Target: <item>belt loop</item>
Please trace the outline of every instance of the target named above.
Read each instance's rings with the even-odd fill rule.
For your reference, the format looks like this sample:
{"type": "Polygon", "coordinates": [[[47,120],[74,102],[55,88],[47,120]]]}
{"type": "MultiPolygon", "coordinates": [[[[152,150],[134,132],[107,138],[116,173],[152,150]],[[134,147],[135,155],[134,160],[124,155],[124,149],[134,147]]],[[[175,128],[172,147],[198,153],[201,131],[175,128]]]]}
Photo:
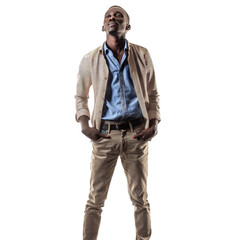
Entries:
{"type": "Polygon", "coordinates": [[[133,128],[132,123],[131,121],[128,121],[131,132],[133,132],[133,128]]]}
{"type": "Polygon", "coordinates": [[[109,121],[108,123],[108,127],[107,131],[108,133],[106,134],[110,134],[111,130],[110,126],[111,128],[111,125],[109,121]]]}

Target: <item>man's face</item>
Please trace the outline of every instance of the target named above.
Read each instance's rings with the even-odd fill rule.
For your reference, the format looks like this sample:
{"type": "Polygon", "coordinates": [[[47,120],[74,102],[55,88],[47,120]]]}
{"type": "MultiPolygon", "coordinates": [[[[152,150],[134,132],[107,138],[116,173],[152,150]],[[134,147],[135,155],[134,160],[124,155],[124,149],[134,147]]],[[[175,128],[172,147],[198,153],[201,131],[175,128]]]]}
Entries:
{"type": "Polygon", "coordinates": [[[114,35],[120,35],[125,34],[127,30],[128,20],[127,16],[124,11],[120,8],[116,7],[112,7],[105,13],[104,22],[104,30],[107,34],[114,35]]]}

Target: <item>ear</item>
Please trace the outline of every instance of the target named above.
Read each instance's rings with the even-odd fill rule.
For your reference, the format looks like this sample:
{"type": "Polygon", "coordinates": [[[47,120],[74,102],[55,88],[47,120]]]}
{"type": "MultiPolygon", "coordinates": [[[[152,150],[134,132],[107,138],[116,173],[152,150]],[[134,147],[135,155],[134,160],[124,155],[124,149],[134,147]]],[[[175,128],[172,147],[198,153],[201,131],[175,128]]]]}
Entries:
{"type": "Polygon", "coordinates": [[[131,29],[131,25],[128,24],[126,27],[126,30],[130,30],[131,29]]]}
{"type": "Polygon", "coordinates": [[[104,26],[102,26],[102,30],[104,33],[105,29],[104,26]]]}

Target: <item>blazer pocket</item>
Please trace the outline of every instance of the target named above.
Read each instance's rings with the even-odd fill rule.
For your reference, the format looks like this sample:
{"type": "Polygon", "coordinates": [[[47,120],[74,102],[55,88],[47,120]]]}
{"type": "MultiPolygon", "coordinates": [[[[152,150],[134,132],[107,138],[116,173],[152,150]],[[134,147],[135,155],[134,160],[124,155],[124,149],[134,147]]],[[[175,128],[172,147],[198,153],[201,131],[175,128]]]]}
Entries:
{"type": "Polygon", "coordinates": [[[98,138],[100,139],[94,140],[90,140],[95,143],[99,143],[103,138],[103,137],[98,138]]]}

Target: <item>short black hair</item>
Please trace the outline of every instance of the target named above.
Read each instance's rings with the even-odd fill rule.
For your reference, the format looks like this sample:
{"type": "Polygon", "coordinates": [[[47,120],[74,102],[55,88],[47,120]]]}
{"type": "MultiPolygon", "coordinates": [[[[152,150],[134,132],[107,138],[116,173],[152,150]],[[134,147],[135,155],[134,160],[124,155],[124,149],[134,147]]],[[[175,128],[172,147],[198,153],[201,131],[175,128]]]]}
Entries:
{"type": "Polygon", "coordinates": [[[107,11],[111,8],[116,7],[121,8],[119,9],[123,10],[127,17],[128,21],[128,24],[130,22],[130,18],[128,14],[125,9],[124,9],[121,7],[117,5],[112,5],[114,6],[109,7],[107,11]]]}

